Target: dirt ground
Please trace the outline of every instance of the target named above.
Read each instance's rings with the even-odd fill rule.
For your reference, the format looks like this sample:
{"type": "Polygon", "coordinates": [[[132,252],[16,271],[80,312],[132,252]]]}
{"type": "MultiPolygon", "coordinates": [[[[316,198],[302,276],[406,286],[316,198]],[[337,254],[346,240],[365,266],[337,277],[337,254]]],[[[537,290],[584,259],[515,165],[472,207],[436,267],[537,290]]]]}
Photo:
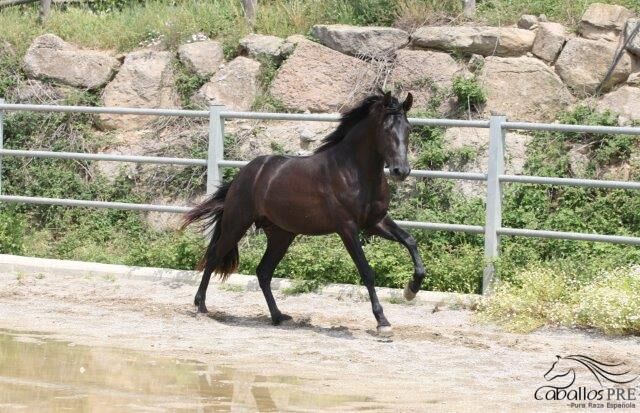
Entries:
{"type": "MultiPolygon", "coordinates": [[[[427,305],[383,303],[387,317],[394,327],[392,339],[377,337],[369,303],[312,294],[293,296],[275,294],[281,310],[294,318],[280,327],[270,326],[266,305],[260,292],[235,291],[215,284],[210,287],[207,303],[210,315],[195,315],[192,301],[196,286],[172,282],[155,282],[107,277],[69,277],[37,276],[0,273],[0,329],[49,333],[48,337],[84,345],[137,350],[151,355],[181,358],[266,376],[284,376],[298,378],[288,385],[312,394],[353,396],[352,401],[333,410],[424,411],[462,411],[468,409],[491,411],[570,411],[566,403],[534,400],[534,391],[544,383],[543,376],[558,355],[583,354],[606,361],[624,362],[633,371],[640,373],[640,337],[607,338],[593,332],[549,329],[526,335],[510,334],[476,321],[472,312],[465,310],[437,309],[427,305]]],[[[261,410],[260,406],[244,403],[242,411],[261,410]]],[[[271,410],[297,410],[292,407],[274,405],[271,410]]]]}

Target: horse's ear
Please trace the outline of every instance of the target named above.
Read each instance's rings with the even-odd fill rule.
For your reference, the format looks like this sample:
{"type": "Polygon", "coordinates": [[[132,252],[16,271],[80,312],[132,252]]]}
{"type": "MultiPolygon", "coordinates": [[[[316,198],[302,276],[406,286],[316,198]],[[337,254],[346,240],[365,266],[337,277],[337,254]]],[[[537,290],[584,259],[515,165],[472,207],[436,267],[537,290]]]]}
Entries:
{"type": "Polygon", "coordinates": [[[405,100],[402,105],[405,112],[409,112],[410,108],[411,109],[413,102],[413,95],[409,92],[405,100]]]}
{"type": "Polygon", "coordinates": [[[383,98],[383,106],[385,107],[389,107],[391,103],[392,99],[391,93],[392,92],[388,91],[384,93],[383,98]]]}

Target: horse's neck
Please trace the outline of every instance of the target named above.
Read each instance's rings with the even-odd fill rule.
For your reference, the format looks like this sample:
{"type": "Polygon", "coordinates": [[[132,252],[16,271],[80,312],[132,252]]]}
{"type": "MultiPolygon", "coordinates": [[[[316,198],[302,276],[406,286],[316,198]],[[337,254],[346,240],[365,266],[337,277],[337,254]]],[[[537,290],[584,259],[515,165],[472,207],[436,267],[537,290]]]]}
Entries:
{"type": "Polygon", "coordinates": [[[370,182],[374,183],[378,177],[383,177],[384,161],[376,149],[375,136],[377,132],[375,125],[369,120],[363,120],[351,130],[342,142],[337,147],[341,157],[345,158],[346,164],[357,169],[361,173],[371,177],[370,182]]]}

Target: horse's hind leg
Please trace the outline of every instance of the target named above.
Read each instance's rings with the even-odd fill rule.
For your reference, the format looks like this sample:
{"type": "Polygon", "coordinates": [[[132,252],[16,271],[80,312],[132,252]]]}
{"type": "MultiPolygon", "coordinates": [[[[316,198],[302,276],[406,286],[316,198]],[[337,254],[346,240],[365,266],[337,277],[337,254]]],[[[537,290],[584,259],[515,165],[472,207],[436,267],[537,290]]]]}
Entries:
{"type": "Polygon", "coordinates": [[[231,208],[227,209],[225,204],[225,211],[221,221],[216,225],[222,225],[222,231],[219,239],[211,241],[207,249],[203,274],[200,285],[195,296],[194,303],[197,307],[199,313],[208,313],[205,303],[206,299],[206,294],[211,276],[219,264],[221,259],[231,252],[233,248],[237,248],[238,243],[253,223],[253,219],[239,209],[235,208],[231,208]]]}
{"type": "Polygon", "coordinates": [[[272,226],[266,226],[265,231],[267,238],[267,248],[258,266],[256,271],[260,287],[265,297],[269,309],[273,324],[278,325],[283,321],[291,319],[291,317],[280,312],[277,306],[271,290],[271,282],[274,270],[285,255],[295,236],[295,235],[280,228],[272,226]]]}

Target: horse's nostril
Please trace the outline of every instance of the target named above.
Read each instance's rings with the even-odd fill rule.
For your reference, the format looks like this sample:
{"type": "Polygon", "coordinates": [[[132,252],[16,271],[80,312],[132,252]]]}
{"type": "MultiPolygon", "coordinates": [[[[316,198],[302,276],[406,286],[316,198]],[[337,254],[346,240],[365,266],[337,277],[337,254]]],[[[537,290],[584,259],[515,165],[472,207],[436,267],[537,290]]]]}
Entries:
{"type": "Polygon", "coordinates": [[[400,175],[400,168],[396,167],[392,169],[392,173],[395,175],[400,175]]]}

